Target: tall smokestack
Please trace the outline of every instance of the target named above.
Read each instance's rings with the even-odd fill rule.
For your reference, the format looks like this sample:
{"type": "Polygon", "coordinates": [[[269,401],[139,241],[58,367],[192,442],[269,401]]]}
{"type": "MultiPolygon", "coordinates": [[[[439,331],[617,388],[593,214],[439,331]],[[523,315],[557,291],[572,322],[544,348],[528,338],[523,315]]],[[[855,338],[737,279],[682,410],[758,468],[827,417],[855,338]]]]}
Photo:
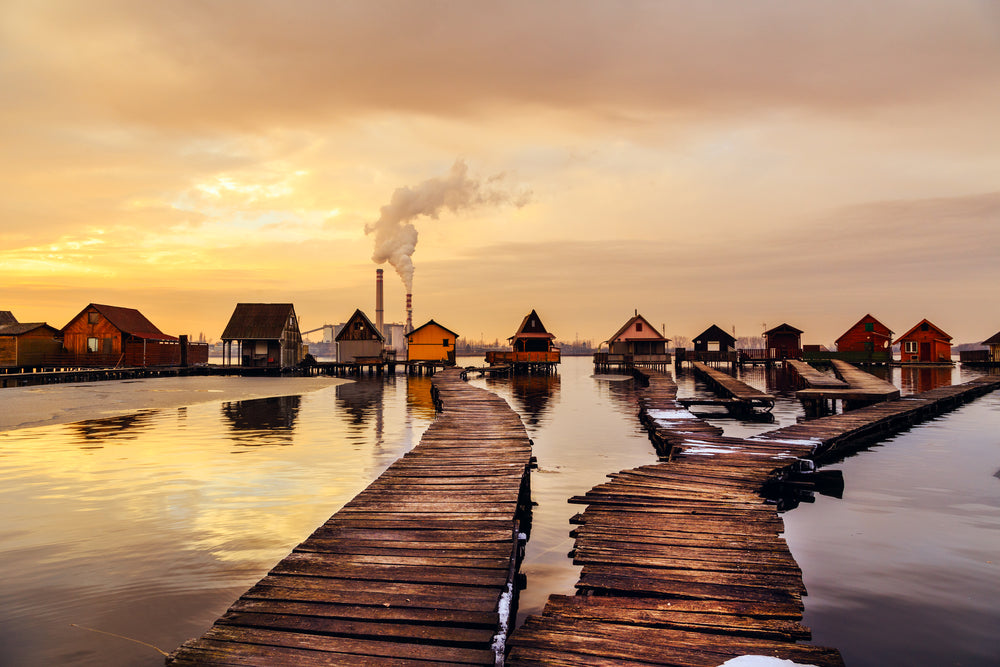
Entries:
{"type": "Polygon", "coordinates": [[[406,329],[407,333],[413,331],[412,312],[412,293],[406,293],[406,311],[407,315],[406,324],[406,329]]]}
{"type": "Polygon", "coordinates": [[[383,269],[379,268],[376,271],[376,304],[375,302],[376,325],[377,329],[380,334],[384,335],[383,327],[384,323],[383,296],[383,269]]]}

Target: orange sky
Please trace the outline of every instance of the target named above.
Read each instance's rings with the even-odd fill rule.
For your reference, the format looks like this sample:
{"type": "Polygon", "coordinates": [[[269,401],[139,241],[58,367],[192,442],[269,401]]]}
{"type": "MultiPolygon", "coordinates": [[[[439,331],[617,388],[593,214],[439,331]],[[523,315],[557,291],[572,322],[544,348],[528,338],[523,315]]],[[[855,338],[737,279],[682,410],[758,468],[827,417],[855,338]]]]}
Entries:
{"type": "MultiPolygon", "coordinates": [[[[305,329],[345,320],[357,306],[374,313],[374,237],[365,233],[400,188],[414,189],[463,163],[475,184],[510,197],[475,199],[410,220],[420,236],[413,254],[415,323],[433,318],[468,338],[506,338],[532,307],[559,338],[606,339],[637,309],[672,335],[694,336],[713,323],[749,336],[785,321],[805,330],[804,343],[829,343],[868,311],[901,334],[925,316],[963,342],[980,341],[1000,330],[994,302],[1000,273],[1000,7],[996,2],[668,2],[299,1],[176,2],[8,0],[0,6],[0,306],[20,319],[62,326],[90,301],[138,308],[167,333],[217,338],[238,301],[292,301],[305,329]]],[[[386,264],[386,319],[403,320],[403,287],[386,264]]]]}

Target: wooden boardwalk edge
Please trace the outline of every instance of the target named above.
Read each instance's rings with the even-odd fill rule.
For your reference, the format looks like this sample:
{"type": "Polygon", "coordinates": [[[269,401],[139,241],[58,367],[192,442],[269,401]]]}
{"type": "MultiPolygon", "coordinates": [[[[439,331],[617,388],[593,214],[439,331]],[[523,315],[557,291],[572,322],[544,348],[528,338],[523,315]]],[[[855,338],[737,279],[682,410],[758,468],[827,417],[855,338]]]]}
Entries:
{"type": "Polygon", "coordinates": [[[587,507],[573,519],[574,562],[583,565],[575,596],[551,595],[540,615],[530,617],[513,635],[508,662],[514,665],[685,665],[713,667],[741,655],[765,655],[823,667],[844,665],[838,650],[800,643],[811,635],[801,623],[805,590],[799,569],[781,536],[782,522],[776,506],[762,497],[763,486],[813,465],[807,461],[868,437],[883,437],[1000,387],[1000,379],[986,378],[795,425],[747,439],[725,438],[719,429],[696,418],[676,400],[676,384],[661,373],[635,371],[648,386],[641,392],[639,416],[661,456],[661,463],[610,474],[610,481],[569,500],[587,507]]]}
{"type": "Polygon", "coordinates": [[[435,403],[442,409],[417,446],[391,465],[382,475],[337,512],[235,602],[203,636],[186,642],[166,658],[167,665],[308,665],[501,664],[517,604],[516,580],[530,518],[530,482],[531,442],[518,415],[497,395],[465,384],[458,369],[435,374],[432,383],[435,403]]]}

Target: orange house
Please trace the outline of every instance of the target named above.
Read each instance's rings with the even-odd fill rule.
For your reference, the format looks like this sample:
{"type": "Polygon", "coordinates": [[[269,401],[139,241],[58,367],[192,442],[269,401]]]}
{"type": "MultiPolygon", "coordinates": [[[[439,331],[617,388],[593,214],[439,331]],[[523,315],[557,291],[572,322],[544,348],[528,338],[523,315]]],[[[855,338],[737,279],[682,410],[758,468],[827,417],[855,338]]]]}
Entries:
{"type": "Polygon", "coordinates": [[[456,361],[456,346],[458,334],[442,326],[432,319],[406,335],[407,341],[407,357],[409,361],[438,361],[454,365],[456,361]]]}
{"type": "Polygon", "coordinates": [[[952,337],[926,319],[924,319],[896,340],[894,344],[900,344],[902,363],[952,363],[951,356],[951,343],[952,337]]]}

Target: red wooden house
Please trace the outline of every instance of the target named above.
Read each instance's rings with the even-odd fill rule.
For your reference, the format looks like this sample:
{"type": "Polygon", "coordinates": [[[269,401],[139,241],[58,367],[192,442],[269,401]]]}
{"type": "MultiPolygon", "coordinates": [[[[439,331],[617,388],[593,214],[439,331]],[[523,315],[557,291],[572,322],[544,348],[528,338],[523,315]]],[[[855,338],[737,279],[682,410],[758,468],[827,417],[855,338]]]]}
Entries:
{"type": "MultiPolygon", "coordinates": [[[[124,366],[139,367],[165,365],[179,365],[181,361],[181,346],[178,338],[163,333],[136,309],[98,304],[90,304],[62,328],[63,346],[69,357],[66,361],[81,366],[124,366]]],[[[204,357],[207,362],[207,345],[204,357]]]]}
{"type": "Polygon", "coordinates": [[[893,332],[886,326],[870,314],[867,314],[857,322],[836,340],[837,352],[885,353],[890,351],[893,332]]]}
{"type": "Polygon", "coordinates": [[[801,337],[802,331],[790,325],[785,323],[764,332],[766,347],[770,352],[771,358],[776,359],[797,358],[801,357],[801,337]]]}
{"type": "Polygon", "coordinates": [[[952,363],[951,356],[951,343],[952,337],[926,319],[924,319],[896,340],[894,344],[900,344],[902,363],[952,363]]]}

